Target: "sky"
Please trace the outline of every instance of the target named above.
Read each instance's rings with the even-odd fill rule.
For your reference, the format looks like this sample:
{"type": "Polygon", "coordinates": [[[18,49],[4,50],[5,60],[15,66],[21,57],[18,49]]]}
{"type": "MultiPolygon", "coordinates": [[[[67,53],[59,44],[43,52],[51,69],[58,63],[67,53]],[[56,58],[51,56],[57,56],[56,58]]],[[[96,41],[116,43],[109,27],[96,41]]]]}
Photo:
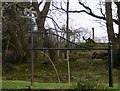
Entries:
{"type": "MultiPolygon", "coordinates": [[[[69,16],[70,20],[69,18],[69,28],[76,29],[82,27],[86,29],[88,29],[89,32],[92,32],[92,28],[94,28],[95,32],[95,37],[103,38],[107,37],[107,32],[105,26],[106,26],[104,22],[102,24],[104,25],[102,25],[99,23],[98,23],[100,20],[97,22],[98,19],[95,18],[86,14],[87,13],[77,13],[71,14],[70,12],[69,16]]],[[[101,14],[98,8],[101,6],[98,5],[99,1],[100,0],[85,0],[83,1],[87,1],[86,4],[88,6],[92,9],[94,13],[99,15],[101,14]]],[[[78,4],[78,0],[70,0],[69,5],[70,3],[69,8],[71,10],[77,10],[84,9],[83,7],[78,4]]],[[[60,15],[60,13],[59,15],[57,11],[53,14],[56,14],[57,18],[54,17],[55,20],[59,22],[58,23],[59,25],[63,25],[63,23],[66,23],[66,15],[65,13],[60,15]]],[[[65,4],[64,6],[63,4],[63,8],[66,8],[65,4]]],[[[51,21],[50,25],[52,23],[51,21]]],[[[64,1],[66,0],[62,0],[64,1]]]]}
{"type": "MultiPolygon", "coordinates": [[[[91,31],[93,27],[95,30],[95,35],[99,37],[103,36],[107,36],[107,32],[106,32],[105,28],[100,27],[101,25],[95,21],[97,20],[97,19],[88,15],[84,13],[78,14],[77,13],[75,14],[72,16],[72,15],[70,16],[74,18],[74,23],[75,21],[76,25],[80,26],[79,25],[83,27],[87,27],[89,30],[90,31],[91,31]],[[74,17],[74,16],[78,18],[77,19],[75,18],[74,17]]],[[[94,14],[99,14],[100,13],[98,9],[96,10],[97,7],[100,7],[96,5],[98,4],[97,0],[94,0],[94,3],[93,0],[91,0],[93,1],[89,0],[89,2],[87,2],[87,4],[93,11],[94,12],[96,13],[94,14]]],[[[80,6],[77,2],[72,3],[74,2],[70,3],[70,7],[72,8],[76,7],[76,8],[80,6]]]]}
{"type": "MultiPolygon", "coordinates": [[[[107,31],[105,21],[103,20],[98,19],[88,15],[85,13],[77,13],[71,14],[70,12],[69,16],[70,20],[69,18],[69,28],[73,27],[71,28],[76,29],[81,27],[89,29],[87,30],[91,32],[92,30],[93,27],[95,31],[95,37],[104,38],[108,37],[107,36],[107,31]]],[[[105,12],[105,7],[106,6],[102,5],[100,7],[99,3],[100,4],[100,1],[102,1],[101,3],[104,4],[104,1],[106,0],[80,0],[84,2],[85,1],[86,4],[85,5],[89,6],[96,15],[98,15],[102,16],[99,8],[102,7],[103,11],[104,14],[105,12]]],[[[71,10],[77,10],[84,9],[83,7],[78,4],[78,0],[74,0],[73,2],[73,0],[69,0],[69,5],[70,3],[69,8],[71,10]]],[[[58,14],[58,18],[55,20],[61,22],[61,23],[65,23],[66,17],[66,15],[65,14],[61,15],[58,14]]],[[[113,16],[115,16],[115,6],[114,4],[112,5],[113,11],[113,16]]],[[[114,26],[116,34],[118,32],[117,29],[118,31],[118,26],[114,26]]],[[[60,2],[63,1],[68,1],[66,0],[56,0],[60,2]]],[[[65,7],[67,6],[63,5],[64,8],[67,8],[65,7]]],[[[60,26],[60,23],[59,24],[60,26]]]]}

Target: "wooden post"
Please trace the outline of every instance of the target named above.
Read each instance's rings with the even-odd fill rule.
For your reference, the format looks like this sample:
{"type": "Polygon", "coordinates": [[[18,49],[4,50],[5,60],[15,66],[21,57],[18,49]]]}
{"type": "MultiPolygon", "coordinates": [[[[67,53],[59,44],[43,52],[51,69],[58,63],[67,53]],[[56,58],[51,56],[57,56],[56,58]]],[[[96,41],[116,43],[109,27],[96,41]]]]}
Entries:
{"type": "MultiPolygon", "coordinates": [[[[69,28],[69,0],[67,0],[67,13],[66,11],[67,15],[66,27],[67,33],[67,40],[71,40],[70,39],[69,28]]],[[[68,82],[70,86],[70,69],[69,56],[69,50],[67,50],[67,56],[68,68],[68,82]]],[[[67,42],[67,46],[69,49],[69,45],[70,46],[68,41],[67,42]]]]}
{"type": "Polygon", "coordinates": [[[0,0],[0,70],[1,68],[0,75],[0,88],[2,88],[2,2],[0,0]]]}
{"type": "Polygon", "coordinates": [[[67,50],[67,56],[68,68],[68,82],[70,86],[70,68],[69,55],[69,50],[67,50]]]}
{"type": "Polygon", "coordinates": [[[31,90],[33,88],[34,76],[34,59],[33,46],[33,33],[31,29],[31,90]]]}

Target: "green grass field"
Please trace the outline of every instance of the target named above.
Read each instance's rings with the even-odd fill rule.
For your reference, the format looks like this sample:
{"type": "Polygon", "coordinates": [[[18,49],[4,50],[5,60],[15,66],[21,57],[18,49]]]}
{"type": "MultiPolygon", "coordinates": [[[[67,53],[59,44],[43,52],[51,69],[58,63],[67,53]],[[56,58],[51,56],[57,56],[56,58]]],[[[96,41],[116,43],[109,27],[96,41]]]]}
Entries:
{"type": "MultiPolygon", "coordinates": [[[[77,83],[71,83],[70,85],[67,83],[42,83],[34,82],[33,87],[33,89],[74,89],[76,87],[77,83]]],[[[29,89],[29,88],[31,84],[30,82],[26,81],[11,80],[4,80],[6,81],[2,81],[2,89],[29,89]]],[[[119,89],[120,90],[118,86],[119,85],[115,83],[113,87],[109,87],[108,84],[101,84],[104,86],[108,88],[109,89],[117,89],[115,90],[119,89]]],[[[98,89],[97,87],[96,89],[98,89]]]]}
{"type": "MultiPolygon", "coordinates": [[[[35,89],[73,89],[72,85],[75,85],[75,83],[71,84],[71,85],[70,87],[68,83],[42,83],[34,82],[33,87],[35,89]]],[[[28,89],[30,87],[31,83],[27,81],[23,81],[13,80],[15,81],[11,80],[6,80],[2,82],[2,88],[5,89],[28,89]]]]}

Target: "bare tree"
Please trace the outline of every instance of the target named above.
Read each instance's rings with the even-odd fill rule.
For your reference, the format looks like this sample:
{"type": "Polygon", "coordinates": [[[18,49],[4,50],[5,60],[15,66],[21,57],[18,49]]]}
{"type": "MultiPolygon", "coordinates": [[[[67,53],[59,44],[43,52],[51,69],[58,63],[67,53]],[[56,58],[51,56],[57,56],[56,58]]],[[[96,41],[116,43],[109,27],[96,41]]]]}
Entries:
{"type": "MultiPolygon", "coordinates": [[[[38,3],[38,1],[36,0],[37,1],[34,0],[34,2],[32,2],[32,7],[33,5],[34,9],[37,13],[37,17],[36,21],[37,23],[38,31],[43,32],[47,32],[47,31],[44,26],[45,26],[45,23],[47,15],[48,14],[51,2],[51,0],[47,1],[47,0],[45,2],[45,6],[44,4],[43,10],[40,11],[39,9],[40,5],[44,2],[42,1],[38,3]]],[[[51,60],[54,60],[52,61],[56,62],[58,58],[57,55],[56,51],[54,50],[49,50],[49,52],[51,60]]],[[[47,47],[55,47],[55,46],[52,40],[51,41],[48,35],[46,35],[45,40],[45,44],[50,45],[47,47]]]]}
{"type": "MultiPolygon", "coordinates": [[[[21,59],[21,61],[23,57],[26,57],[26,54],[30,54],[29,53],[27,48],[28,44],[26,36],[26,31],[24,19],[22,19],[19,15],[21,7],[19,7],[19,3],[15,3],[16,2],[12,3],[3,3],[3,9],[4,7],[3,12],[3,22],[2,20],[3,24],[3,28],[4,28],[6,29],[2,31],[5,32],[3,31],[7,31],[6,33],[10,35],[10,42],[15,46],[15,50],[17,53],[17,54],[21,59]]],[[[23,6],[22,8],[24,8],[23,6]]]]}

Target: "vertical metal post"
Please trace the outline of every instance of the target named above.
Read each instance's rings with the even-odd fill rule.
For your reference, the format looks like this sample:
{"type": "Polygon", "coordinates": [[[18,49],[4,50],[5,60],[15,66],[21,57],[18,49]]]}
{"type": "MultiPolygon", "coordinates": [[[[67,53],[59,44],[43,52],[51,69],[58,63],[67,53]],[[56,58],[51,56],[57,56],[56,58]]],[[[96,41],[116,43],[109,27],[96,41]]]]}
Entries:
{"type": "Polygon", "coordinates": [[[31,89],[33,87],[34,77],[34,60],[33,47],[33,33],[31,29],[31,89]]]}
{"type": "Polygon", "coordinates": [[[109,87],[113,87],[113,82],[112,71],[113,65],[113,61],[112,48],[112,43],[110,41],[108,47],[109,51],[109,55],[108,59],[109,63],[108,61],[109,65],[109,87]]]}
{"type": "Polygon", "coordinates": [[[95,40],[94,38],[95,38],[94,32],[94,28],[92,28],[92,39],[95,40]]]}

